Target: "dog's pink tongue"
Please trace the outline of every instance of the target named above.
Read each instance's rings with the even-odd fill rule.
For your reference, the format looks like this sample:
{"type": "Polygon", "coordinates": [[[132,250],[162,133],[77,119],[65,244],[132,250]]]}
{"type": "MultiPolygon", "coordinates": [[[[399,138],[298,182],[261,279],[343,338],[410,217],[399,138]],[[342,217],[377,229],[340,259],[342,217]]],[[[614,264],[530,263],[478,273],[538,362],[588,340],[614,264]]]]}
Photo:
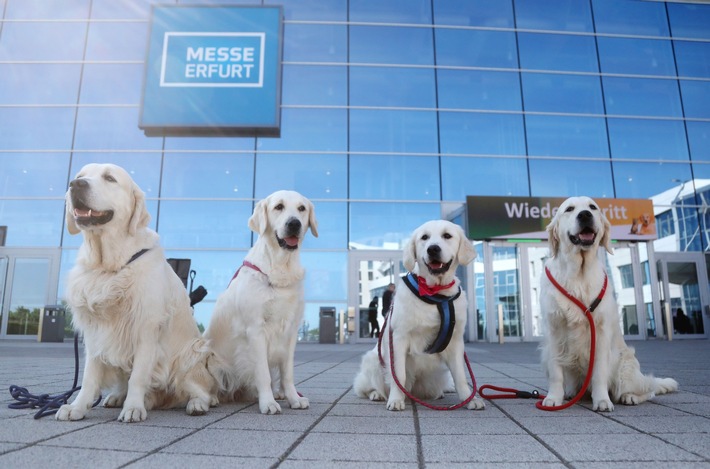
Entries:
{"type": "Polygon", "coordinates": [[[298,241],[299,241],[298,237],[285,237],[284,240],[288,246],[292,247],[298,245],[298,241]]]}
{"type": "Polygon", "coordinates": [[[583,232],[578,235],[578,236],[580,240],[587,241],[593,241],[595,236],[594,233],[587,232],[583,232]]]}
{"type": "Polygon", "coordinates": [[[430,267],[433,269],[440,269],[445,265],[442,263],[432,262],[434,263],[430,263],[430,267]]]}

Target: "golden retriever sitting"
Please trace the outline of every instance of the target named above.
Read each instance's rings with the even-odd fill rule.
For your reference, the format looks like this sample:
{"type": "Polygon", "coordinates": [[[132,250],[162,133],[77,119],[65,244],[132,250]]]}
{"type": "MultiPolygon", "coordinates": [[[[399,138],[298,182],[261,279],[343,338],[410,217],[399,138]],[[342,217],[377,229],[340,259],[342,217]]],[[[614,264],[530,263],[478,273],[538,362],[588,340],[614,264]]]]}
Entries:
{"type": "MultiPolygon", "coordinates": [[[[598,256],[598,248],[602,245],[611,255],[610,238],[610,223],[592,199],[588,197],[573,197],[566,200],[559,208],[548,227],[551,257],[546,263],[546,267],[557,283],[585,305],[592,305],[602,290],[606,274],[602,263],[598,256]]],[[[619,312],[610,281],[606,292],[592,313],[596,332],[596,351],[590,387],[594,411],[612,411],[616,402],[633,406],[657,395],[677,390],[679,384],[671,378],[657,378],[642,374],[633,349],[625,344],[619,324],[619,312]]],[[[586,377],[590,358],[590,327],[584,312],[553,285],[547,276],[543,275],[541,287],[541,309],[544,319],[545,334],[541,346],[543,367],[549,380],[549,390],[543,406],[557,406],[578,393],[586,377]]]]}
{"type": "Polygon", "coordinates": [[[257,203],[247,226],[259,235],[252,249],[248,252],[243,265],[224,293],[218,299],[206,334],[220,363],[215,367],[220,383],[219,393],[222,400],[258,398],[260,412],[264,414],[281,413],[281,408],[276,399],[286,398],[293,409],[309,408],[309,400],[299,395],[294,385],[294,356],[298,331],[304,312],[303,280],[305,273],[300,263],[299,247],[308,229],[317,237],[317,223],[313,204],[299,193],[291,191],[278,191],[257,203]]]}
{"type": "MultiPolygon", "coordinates": [[[[360,370],[354,381],[354,390],[357,395],[374,401],[387,400],[387,409],[396,411],[405,409],[405,395],[395,382],[391,372],[389,350],[392,345],[397,379],[415,397],[423,399],[440,399],[446,390],[454,388],[462,402],[470,397],[471,390],[466,380],[463,337],[467,316],[467,302],[465,294],[460,288],[460,282],[455,273],[458,266],[468,264],[477,256],[474,248],[458,225],[442,220],[434,220],[426,223],[416,229],[404,248],[403,258],[404,266],[413,274],[411,278],[417,280],[417,293],[411,291],[406,279],[400,279],[392,311],[381,337],[381,348],[384,365],[381,365],[377,346],[363,356],[360,370]],[[447,299],[453,317],[445,321],[437,303],[425,301],[424,295],[447,299]],[[440,327],[446,321],[453,327],[447,328],[440,327]],[[394,344],[390,344],[390,327],[394,344]]],[[[481,409],[485,406],[481,399],[475,397],[467,405],[467,409],[481,409]]]]}
{"type": "Polygon", "coordinates": [[[185,406],[189,415],[205,414],[210,405],[210,390],[215,383],[206,366],[210,353],[197,328],[186,289],[166,261],[157,233],[148,228],[149,216],[146,210],[144,194],[124,169],[110,164],[89,164],[82,168],[71,183],[66,196],[66,218],[68,231],[72,234],[83,233],[84,239],[75,265],[69,274],[66,298],[73,315],[74,328],[83,333],[85,345],[85,366],[81,390],[72,404],[63,405],[55,415],[58,420],[81,420],[102,391],[109,391],[103,402],[106,407],[123,407],[117,420],[125,422],[145,421],[148,409],[185,406]]]}

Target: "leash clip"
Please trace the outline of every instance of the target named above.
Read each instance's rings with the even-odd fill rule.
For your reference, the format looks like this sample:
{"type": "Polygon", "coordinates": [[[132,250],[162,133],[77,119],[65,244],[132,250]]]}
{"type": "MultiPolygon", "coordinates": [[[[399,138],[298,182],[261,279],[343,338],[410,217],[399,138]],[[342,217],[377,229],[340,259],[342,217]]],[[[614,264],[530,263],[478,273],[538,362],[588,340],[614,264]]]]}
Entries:
{"type": "Polygon", "coordinates": [[[536,389],[531,392],[525,391],[516,391],[516,397],[519,398],[529,399],[533,398],[535,399],[539,398],[539,393],[536,389]]]}

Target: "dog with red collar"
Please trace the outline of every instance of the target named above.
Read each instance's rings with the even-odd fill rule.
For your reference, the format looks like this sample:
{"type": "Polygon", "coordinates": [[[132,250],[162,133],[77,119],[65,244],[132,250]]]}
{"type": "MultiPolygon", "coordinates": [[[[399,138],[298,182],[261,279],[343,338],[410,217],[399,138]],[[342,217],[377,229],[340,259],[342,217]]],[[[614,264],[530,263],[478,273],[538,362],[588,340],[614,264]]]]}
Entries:
{"type": "Polygon", "coordinates": [[[433,220],[416,229],[404,247],[403,264],[411,273],[400,280],[391,310],[388,314],[386,328],[380,335],[381,343],[363,356],[360,370],[354,381],[354,390],[358,396],[375,401],[387,400],[387,410],[404,410],[406,394],[421,399],[437,399],[443,397],[445,391],[455,390],[461,400],[467,400],[467,409],[481,409],[485,407],[482,400],[473,396],[466,379],[463,336],[467,317],[467,299],[461,288],[460,281],[455,275],[457,267],[471,263],[477,254],[460,226],[444,220],[433,220]]]}

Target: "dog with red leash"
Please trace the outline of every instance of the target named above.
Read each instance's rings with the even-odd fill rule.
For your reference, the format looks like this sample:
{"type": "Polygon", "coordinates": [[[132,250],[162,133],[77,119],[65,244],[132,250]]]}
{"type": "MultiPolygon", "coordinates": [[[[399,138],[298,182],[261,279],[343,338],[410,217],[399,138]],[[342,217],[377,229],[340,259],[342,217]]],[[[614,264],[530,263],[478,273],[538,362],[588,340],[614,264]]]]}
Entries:
{"type": "Polygon", "coordinates": [[[678,383],[670,378],[658,378],[642,374],[634,350],[624,342],[619,323],[619,311],[611,285],[598,254],[601,246],[611,254],[610,223],[596,203],[590,197],[571,197],[562,203],[548,227],[551,258],[545,264],[546,273],[541,282],[541,306],[545,332],[541,347],[543,368],[549,380],[548,393],[542,404],[545,408],[560,406],[564,400],[578,394],[584,383],[589,382],[594,411],[612,411],[616,402],[628,405],[638,404],[657,395],[678,390],[678,383]],[[593,340],[589,322],[585,316],[587,311],[591,311],[597,343],[593,340]],[[589,305],[586,312],[578,305],[589,305]],[[591,367],[591,377],[586,377],[591,367]]]}
{"type": "Polygon", "coordinates": [[[397,411],[405,409],[405,396],[415,399],[437,399],[443,397],[445,391],[454,389],[468,409],[484,409],[484,402],[475,396],[475,382],[473,393],[467,382],[465,366],[470,367],[465,357],[463,336],[467,318],[467,299],[455,274],[458,266],[468,264],[477,256],[474,248],[459,226],[445,220],[433,220],[416,229],[404,248],[403,263],[410,273],[399,281],[395,297],[377,346],[363,356],[360,370],[353,383],[356,395],[375,401],[387,400],[387,410],[397,411]]]}

